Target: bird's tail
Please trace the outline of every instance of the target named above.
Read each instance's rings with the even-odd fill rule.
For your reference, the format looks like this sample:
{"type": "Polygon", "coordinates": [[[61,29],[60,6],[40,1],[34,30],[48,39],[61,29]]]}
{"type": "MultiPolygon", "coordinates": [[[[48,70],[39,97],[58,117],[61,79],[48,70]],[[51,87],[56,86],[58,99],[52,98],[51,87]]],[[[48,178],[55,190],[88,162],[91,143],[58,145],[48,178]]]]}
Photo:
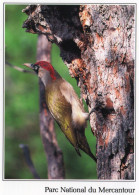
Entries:
{"type": "MultiPolygon", "coordinates": [[[[97,162],[97,158],[93,155],[90,149],[89,145],[85,136],[84,131],[80,131],[78,130],[76,131],[78,143],[78,147],[91,157],[95,162],[97,162]]],[[[78,151],[77,153],[79,154],[78,151]]],[[[79,152],[79,149],[78,150],[79,152]]]]}
{"type": "MultiPolygon", "coordinates": [[[[97,162],[97,159],[90,150],[88,153],[88,151],[86,152],[83,148],[82,150],[86,153],[96,162],[97,162]]],[[[76,151],[79,156],[81,156],[81,154],[79,150],[79,148],[75,148],[76,151]]]]}
{"type": "Polygon", "coordinates": [[[76,151],[79,156],[81,156],[81,154],[79,150],[79,148],[75,148],[76,151]]]}
{"type": "Polygon", "coordinates": [[[89,155],[97,164],[97,158],[94,156],[92,152],[90,152],[89,155]]]}

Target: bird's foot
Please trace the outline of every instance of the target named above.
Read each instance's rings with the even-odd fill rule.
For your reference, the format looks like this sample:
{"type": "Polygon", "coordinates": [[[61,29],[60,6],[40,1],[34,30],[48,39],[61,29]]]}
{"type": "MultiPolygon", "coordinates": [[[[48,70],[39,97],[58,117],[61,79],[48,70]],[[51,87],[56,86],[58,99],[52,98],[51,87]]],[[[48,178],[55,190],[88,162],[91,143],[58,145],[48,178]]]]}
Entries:
{"type": "Polygon", "coordinates": [[[87,120],[88,119],[89,120],[91,114],[97,110],[94,108],[89,112],[87,120]]]}

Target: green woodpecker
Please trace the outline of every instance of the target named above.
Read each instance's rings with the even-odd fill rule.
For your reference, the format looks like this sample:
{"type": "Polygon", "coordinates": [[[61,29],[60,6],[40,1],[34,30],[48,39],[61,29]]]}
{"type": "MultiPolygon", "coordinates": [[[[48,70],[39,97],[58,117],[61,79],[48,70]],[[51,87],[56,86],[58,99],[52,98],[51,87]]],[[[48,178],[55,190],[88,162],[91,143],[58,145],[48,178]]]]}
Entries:
{"type": "MultiPolygon", "coordinates": [[[[87,140],[85,136],[85,131],[86,123],[89,118],[90,113],[85,112],[82,104],[74,90],[72,86],[65,80],[56,72],[51,64],[45,61],[40,61],[34,64],[25,63],[24,65],[34,70],[41,79],[45,87],[45,89],[46,103],[50,112],[56,121],[67,138],[74,147],[78,154],[80,155],[80,153],[79,149],[83,150],[86,153],[94,160],[96,161],[96,158],[92,153],[89,147],[87,140]]],[[[93,112],[94,110],[90,111],[93,112]]]]}

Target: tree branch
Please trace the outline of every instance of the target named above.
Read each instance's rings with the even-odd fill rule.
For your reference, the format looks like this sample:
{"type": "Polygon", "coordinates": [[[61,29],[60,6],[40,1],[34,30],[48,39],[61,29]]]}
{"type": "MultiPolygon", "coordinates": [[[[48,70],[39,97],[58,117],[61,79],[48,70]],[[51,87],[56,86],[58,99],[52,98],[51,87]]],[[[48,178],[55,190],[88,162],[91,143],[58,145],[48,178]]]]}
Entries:
{"type": "Polygon", "coordinates": [[[35,179],[40,179],[40,177],[37,172],[31,159],[30,151],[28,146],[24,144],[20,144],[19,146],[23,151],[23,155],[24,153],[25,160],[30,170],[30,171],[33,175],[35,179]]]}
{"type": "Polygon", "coordinates": [[[18,71],[25,73],[29,73],[34,74],[34,72],[32,71],[26,70],[14,65],[13,65],[10,63],[6,61],[5,64],[11,67],[12,68],[17,70],[18,71]]]}
{"type": "MultiPolygon", "coordinates": [[[[57,142],[55,133],[54,128],[54,122],[53,118],[50,113],[46,105],[45,96],[45,89],[43,84],[39,78],[40,101],[40,131],[42,138],[43,143],[45,152],[47,157],[48,165],[48,179],[63,179],[65,176],[64,165],[63,160],[63,156],[62,152],[59,147],[57,142]]],[[[39,35],[38,37],[37,56],[37,61],[41,61],[42,60],[50,62],[50,58],[51,44],[47,39],[45,35],[39,35]]]]}

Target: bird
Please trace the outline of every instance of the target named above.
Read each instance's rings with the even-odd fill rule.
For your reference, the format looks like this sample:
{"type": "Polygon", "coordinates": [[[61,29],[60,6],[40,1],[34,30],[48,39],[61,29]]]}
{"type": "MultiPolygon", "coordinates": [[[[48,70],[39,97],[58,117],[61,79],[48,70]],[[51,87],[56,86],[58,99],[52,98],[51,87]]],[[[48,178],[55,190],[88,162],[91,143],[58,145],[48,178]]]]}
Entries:
{"type": "Polygon", "coordinates": [[[72,144],[79,156],[81,156],[80,149],[90,156],[96,163],[98,161],[97,160],[93,153],[92,153],[86,138],[85,133],[85,129],[87,124],[87,120],[88,120],[91,113],[95,111],[94,110],[93,108],[90,113],[85,112],[84,109],[83,105],[78,96],[74,90],[71,84],[69,83],[59,75],[59,74],[48,61],[39,61],[35,63],[24,63],[23,65],[28,67],[35,71],[35,72],[40,78],[44,85],[45,89],[45,98],[47,106],[51,114],[68,140],[72,144]]]}

